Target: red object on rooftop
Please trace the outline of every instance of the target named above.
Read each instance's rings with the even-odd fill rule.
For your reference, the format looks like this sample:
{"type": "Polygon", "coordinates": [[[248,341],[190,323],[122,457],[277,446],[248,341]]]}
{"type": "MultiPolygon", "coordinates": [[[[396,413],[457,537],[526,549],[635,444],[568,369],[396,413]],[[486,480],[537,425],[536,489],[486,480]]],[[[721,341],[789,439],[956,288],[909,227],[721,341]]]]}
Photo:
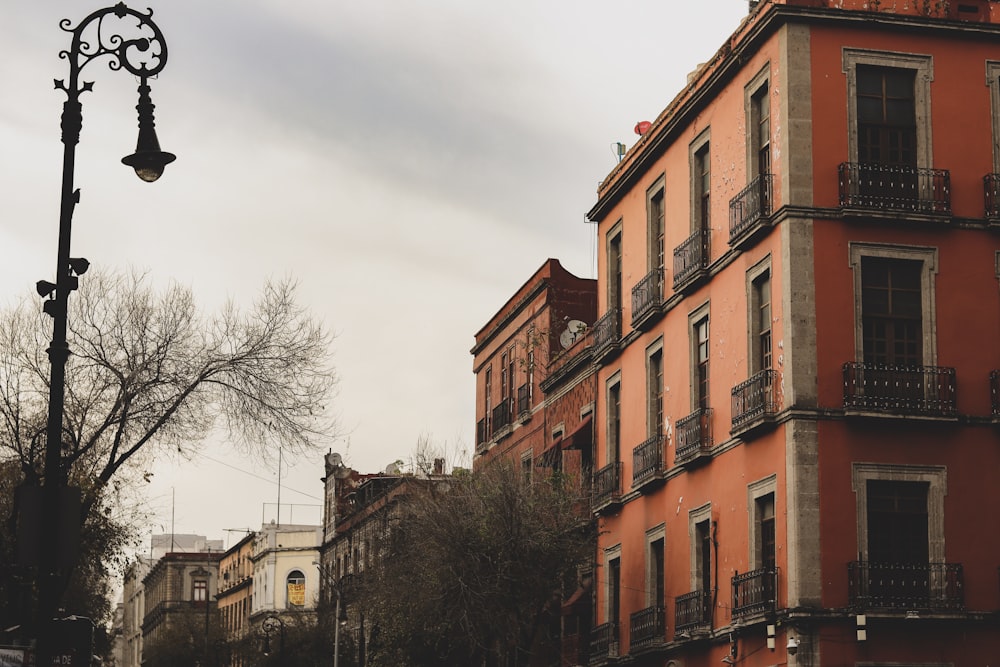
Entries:
{"type": "Polygon", "coordinates": [[[639,121],[635,126],[634,131],[636,134],[641,136],[647,132],[651,126],[651,121],[639,121]]]}

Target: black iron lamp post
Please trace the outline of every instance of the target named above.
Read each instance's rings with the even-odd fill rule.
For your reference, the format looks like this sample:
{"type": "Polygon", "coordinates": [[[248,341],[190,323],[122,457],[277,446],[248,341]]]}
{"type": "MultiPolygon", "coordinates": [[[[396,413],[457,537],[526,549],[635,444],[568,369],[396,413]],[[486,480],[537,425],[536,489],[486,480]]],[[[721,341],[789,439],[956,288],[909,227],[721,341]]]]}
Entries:
{"type": "Polygon", "coordinates": [[[51,372],[42,508],[44,536],[40,551],[38,622],[38,665],[51,665],[52,623],[61,594],[60,570],[68,566],[59,554],[66,552],[65,546],[75,544],[79,526],[71,526],[65,515],[73,513],[74,493],[66,493],[66,471],[62,465],[62,445],[66,363],[70,354],[67,339],[67,314],[69,293],[78,287],[78,277],[90,266],[86,259],[70,257],[70,243],[73,211],[80,198],[80,191],[74,188],[75,152],[82,126],[81,93],[93,91],[93,83],[80,81],[81,71],[94,60],[104,60],[112,71],[124,70],[139,78],[139,100],[137,105],[139,130],[136,152],[122,159],[144,181],[155,181],[175,156],[160,150],[155,131],[148,81],[160,73],[167,61],[167,48],[160,29],[151,19],[152,10],[142,13],[119,4],[93,12],[74,28],[66,18],[60,22],[60,28],[72,34],[71,48],[58,54],[69,62],[69,80],[55,80],[55,87],[66,92],[61,124],[64,148],[57,261],[55,282],[38,281],[37,292],[46,299],[43,310],[53,318],[53,336],[47,352],[50,360],[51,372]]]}
{"type": "Polygon", "coordinates": [[[261,622],[261,629],[263,633],[263,653],[266,657],[272,655],[273,651],[271,644],[271,635],[278,633],[279,645],[278,653],[279,659],[279,665],[284,666],[285,634],[285,624],[279,616],[275,615],[269,615],[261,622]]]}

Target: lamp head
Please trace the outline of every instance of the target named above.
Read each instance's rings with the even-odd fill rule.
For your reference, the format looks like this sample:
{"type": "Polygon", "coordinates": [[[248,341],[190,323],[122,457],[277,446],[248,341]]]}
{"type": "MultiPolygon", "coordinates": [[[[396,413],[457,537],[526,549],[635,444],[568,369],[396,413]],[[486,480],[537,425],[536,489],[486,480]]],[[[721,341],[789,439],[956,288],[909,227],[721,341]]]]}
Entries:
{"type": "Polygon", "coordinates": [[[123,158],[122,163],[133,168],[141,180],[148,182],[154,182],[161,176],[166,165],[174,161],[176,156],[168,152],[161,151],[156,133],[153,112],[154,106],[149,95],[150,89],[144,77],[139,87],[139,101],[137,105],[139,130],[136,149],[135,153],[123,158]]]}
{"type": "Polygon", "coordinates": [[[788,642],[786,646],[787,653],[790,655],[796,655],[800,642],[797,638],[793,637],[789,637],[788,642]]]}

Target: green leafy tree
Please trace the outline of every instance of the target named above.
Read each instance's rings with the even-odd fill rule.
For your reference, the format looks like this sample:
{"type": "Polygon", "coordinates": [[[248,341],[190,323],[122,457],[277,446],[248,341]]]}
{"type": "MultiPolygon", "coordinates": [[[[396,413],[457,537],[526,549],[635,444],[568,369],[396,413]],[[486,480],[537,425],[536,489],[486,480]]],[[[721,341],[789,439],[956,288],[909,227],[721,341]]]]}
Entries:
{"type": "MultiPolygon", "coordinates": [[[[191,290],[176,284],[157,290],[145,274],[88,272],[70,302],[68,341],[72,352],[66,371],[66,395],[62,448],[63,474],[83,491],[81,528],[98,527],[95,517],[115,505],[117,491],[151,470],[158,455],[188,456],[196,452],[210,434],[223,431],[232,445],[248,455],[265,456],[278,445],[292,452],[314,451],[332,432],[333,424],[324,411],[336,382],[330,363],[330,339],[320,324],[295,302],[295,285],[289,281],[266,283],[257,301],[246,311],[231,303],[212,316],[198,311],[191,290]]],[[[0,312],[0,461],[15,468],[22,484],[37,485],[44,481],[45,435],[50,367],[46,352],[52,323],[33,296],[0,312]]]]}
{"type": "Polygon", "coordinates": [[[578,490],[560,474],[530,482],[513,466],[501,461],[480,472],[453,476],[448,482],[424,485],[425,492],[411,497],[394,525],[375,567],[365,574],[360,606],[373,628],[368,654],[371,665],[441,665],[558,664],[558,623],[563,585],[575,580],[578,568],[590,560],[592,544],[592,522],[581,517],[578,490]]]}

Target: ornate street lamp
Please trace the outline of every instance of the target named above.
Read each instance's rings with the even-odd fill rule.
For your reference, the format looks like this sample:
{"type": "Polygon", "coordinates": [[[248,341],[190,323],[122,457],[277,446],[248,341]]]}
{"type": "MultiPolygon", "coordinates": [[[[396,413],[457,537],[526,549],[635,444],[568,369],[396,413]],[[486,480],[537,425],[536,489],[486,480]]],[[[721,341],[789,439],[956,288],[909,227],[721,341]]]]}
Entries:
{"type": "Polygon", "coordinates": [[[263,655],[270,656],[273,651],[271,644],[271,635],[278,633],[279,637],[279,665],[283,665],[284,661],[285,639],[285,624],[279,616],[275,615],[269,615],[261,622],[261,629],[263,633],[263,655]]]}
{"type": "Polygon", "coordinates": [[[80,191],[74,188],[75,151],[82,125],[81,93],[93,91],[93,82],[80,82],[81,71],[94,60],[103,59],[114,72],[123,69],[139,78],[139,100],[137,105],[139,130],[136,152],[122,159],[145,181],[155,181],[175,156],[160,150],[155,130],[148,80],[159,74],[167,61],[167,48],[160,29],[151,19],[151,9],[144,14],[119,4],[93,12],[74,28],[67,18],[60,22],[61,29],[72,34],[71,49],[59,52],[60,58],[69,60],[69,81],[55,80],[55,87],[66,93],[61,122],[64,149],[56,275],[56,282],[39,281],[36,286],[40,295],[47,298],[43,310],[53,318],[53,336],[47,352],[50,360],[51,372],[42,508],[45,530],[40,556],[38,620],[38,665],[51,665],[52,623],[61,594],[60,569],[71,565],[59,556],[78,540],[78,526],[73,526],[74,536],[59,535],[71,529],[65,515],[79,511],[79,494],[68,491],[61,456],[66,362],[70,354],[67,339],[68,294],[78,286],[78,278],[90,265],[85,259],[70,257],[72,216],[80,191]]]}

